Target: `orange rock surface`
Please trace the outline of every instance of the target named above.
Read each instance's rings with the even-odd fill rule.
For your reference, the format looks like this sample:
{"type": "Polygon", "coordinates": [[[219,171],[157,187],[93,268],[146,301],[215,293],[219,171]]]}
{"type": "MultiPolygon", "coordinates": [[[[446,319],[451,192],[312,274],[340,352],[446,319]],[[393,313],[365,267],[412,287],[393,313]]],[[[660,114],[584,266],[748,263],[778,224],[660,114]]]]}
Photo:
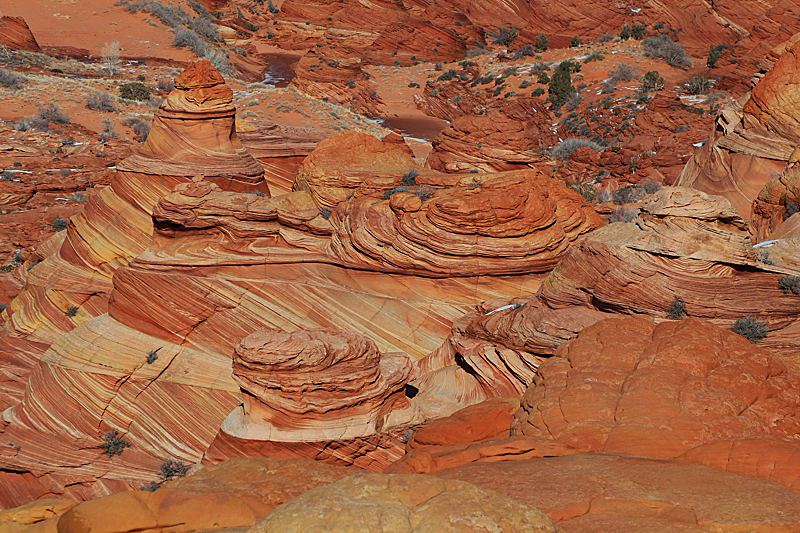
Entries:
{"type": "Polygon", "coordinates": [[[719,439],[755,435],[792,436],[800,430],[800,404],[794,392],[800,384],[800,376],[793,374],[778,360],[740,336],[714,327],[706,322],[692,318],[655,325],[646,319],[627,318],[599,322],[583,330],[576,339],[561,346],[555,356],[542,363],[534,383],[523,396],[522,406],[511,427],[512,433],[553,439],[579,450],[624,453],[660,459],[672,459],[691,449],[719,439]],[[781,420],[774,420],[774,413],[781,413],[781,420]]]}
{"type": "Polygon", "coordinates": [[[0,46],[14,50],[22,50],[40,52],[41,50],[37,41],[25,21],[22,17],[6,16],[0,16],[0,46]]]}
{"type": "MultiPolygon", "coordinates": [[[[717,117],[714,129],[703,149],[697,152],[680,175],[676,184],[726,196],[745,219],[752,222],[754,235],[759,240],[763,240],[780,222],[771,219],[772,209],[767,206],[780,198],[770,199],[768,192],[762,190],[773,177],[781,173],[788,163],[794,164],[800,139],[792,109],[800,96],[800,87],[796,79],[800,64],[800,41],[783,48],[775,54],[780,54],[771,69],[757,82],[751,94],[741,98],[736,104],[724,107],[717,117]]],[[[781,212],[786,204],[777,203],[776,209],[781,212]]]]}
{"type": "Polygon", "coordinates": [[[669,188],[657,192],[640,202],[641,211],[632,222],[613,223],[592,233],[571,249],[544,281],[541,289],[533,298],[516,300],[502,307],[493,303],[457,321],[448,343],[420,365],[428,371],[451,367],[459,356],[467,361],[481,360],[486,349],[503,355],[504,359],[536,361],[535,355],[553,353],[558,345],[600,319],[621,313],[647,315],[662,321],[676,298],[682,300],[689,316],[706,319],[728,329],[738,320],[751,315],[767,324],[768,334],[758,345],[792,352],[797,349],[797,332],[800,325],[796,319],[795,301],[780,289],[779,278],[795,274],[797,263],[792,239],[781,241],[766,249],[752,249],[746,225],[727,200],[685,188],[669,188]],[[759,293],[759,309],[753,309],[752,296],[759,293]]]}
{"type": "Polygon", "coordinates": [[[798,528],[800,523],[800,495],[770,483],[742,478],[695,465],[605,454],[591,453],[510,463],[479,463],[441,472],[436,476],[468,482],[484,489],[498,492],[523,503],[540,509],[566,531],[573,533],[598,533],[612,531],[623,533],[657,532],[662,533],[698,533],[710,531],[791,531],[798,528]]]}

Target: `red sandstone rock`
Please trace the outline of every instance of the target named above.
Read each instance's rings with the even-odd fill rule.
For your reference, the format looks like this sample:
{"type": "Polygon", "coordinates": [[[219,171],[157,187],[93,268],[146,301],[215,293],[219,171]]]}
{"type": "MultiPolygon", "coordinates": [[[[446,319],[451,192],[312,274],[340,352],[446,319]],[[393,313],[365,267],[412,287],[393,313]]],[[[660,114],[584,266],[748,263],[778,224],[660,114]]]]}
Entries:
{"type": "Polygon", "coordinates": [[[41,52],[39,45],[25,21],[22,17],[6,16],[0,16],[0,46],[13,50],[21,50],[37,52],[41,52]]]}
{"type": "Polygon", "coordinates": [[[660,459],[672,459],[691,449],[719,439],[752,435],[792,436],[800,430],[800,402],[794,392],[800,384],[800,377],[787,371],[783,364],[739,335],[719,329],[706,322],[692,318],[655,325],[645,319],[627,318],[599,322],[583,330],[576,339],[561,346],[554,357],[540,364],[535,383],[526,392],[512,427],[512,434],[554,439],[575,449],[624,453],[660,459]],[[781,420],[773,419],[780,412],[781,420]]]}
{"type": "MultiPolygon", "coordinates": [[[[752,222],[754,236],[759,240],[764,239],[779,223],[773,216],[771,205],[779,211],[787,204],[771,204],[768,197],[771,191],[762,191],[770,179],[783,171],[787,162],[793,164],[796,157],[796,148],[800,143],[800,137],[796,130],[798,123],[790,111],[800,92],[800,86],[795,79],[799,68],[800,42],[781,49],[782,53],[770,70],[754,87],[752,95],[743,97],[736,105],[724,107],[716,119],[715,127],[703,149],[698,151],[680,175],[677,184],[692,187],[728,198],[744,218],[752,222]]],[[[782,198],[776,197],[772,201],[778,202],[782,198]]]]}
{"type": "Polygon", "coordinates": [[[464,172],[474,169],[490,172],[526,168],[531,163],[541,160],[545,149],[555,144],[557,140],[551,129],[552,116],[539,99],[520,98],[511,101],[507,100],[489,108],[485,115],[459,117],[433,141],[433,150],[426,160],[426,167],[445,172],[464,172]]]}
{"type": "Polygon", "coordinates": [[[379,470],[402,453],[397,436],[381,435],[411,422],[416,415],[404,393],[412,368],[410,359],[403,354],[380,354],[374,342],[364,337],[335,330],[306,330],[290,333],[273,330],[262,330],[249,335],[237,346],[234,358],[234,378],[243,390],[244,403],[230,414],[222,425],[220,435],[207,453],[207,458],[215,461],[232,454],[226,447],[243,448],[236,455],[259,449],[272,457],[304,456],[321,459],[325,448],[339,448],[339,464],[348,461],[344,451],[348,446],[355,448],[362,442],[389,443],[376,446],[376,452],[353,453],[350,457],[358,458],[358,464],[376,463],[379,470]],[[372,460],[371,455],[384,457],[372,460]]]}

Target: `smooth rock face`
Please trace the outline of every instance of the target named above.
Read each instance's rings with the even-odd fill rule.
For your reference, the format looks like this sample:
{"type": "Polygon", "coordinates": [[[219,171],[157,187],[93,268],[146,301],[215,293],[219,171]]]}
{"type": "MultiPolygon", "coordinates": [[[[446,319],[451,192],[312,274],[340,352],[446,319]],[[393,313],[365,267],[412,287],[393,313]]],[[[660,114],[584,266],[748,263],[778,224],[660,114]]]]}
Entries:
{"type": "Polygon", "coordinates": [[[739,531],[766,532],[793,531],[800,527],[800,495],[770,483],[743,478],[693,465],[639,458],[592,453],[510,463],[480,463],[441,472],[436,476],[468,482],[485,489],[496,491],[525,504],[541,509],[568,533],[598,533],[612,531],[622,533],[698,533],[712,531],[739,531]]]}
{"type": "Polygon", "coordinates": [[[206,467],[187,477],[168,482],[154,492],[140,491],[127,491],[78,504],[58,520],[58,533],[127,533],[135,531],[160,531],[171,528],[187,532],[216,530],[254,525],[279,505],[319,485],[328,484],[350,474],[346,469],[303,459],[284,461],[261,458],[234,459],[212,466],[206,467]]]}
{"type": "Polygon", "coordinates": [[[549,518],[534,508],[465,483],[418,475],[395,475],[361,474],[311,490],[276,509],[247,533],[297,533],[319,529],[333,533],[343,533],[357,531],[365,533],[484,532],[522,533],[557,532],[557,528],[549,518]]]}
{"type": "Polygon", "coordinates": [[[739,335],[719,329],[706,322],[693,318],[656,324],[636,317],[601,321],[583,330],[577,338],[561,346],[554,357],[542,363],[534,383],[525,394],[511,428],[511,434],[555,440],[578,450],[614,452],[660,459],[672,459],[691,449],[719,439],[749,436],[792,436],[800,433],[800,376],[790,373],[783,364],[739,335]]]}
{"type": "MultiPolygon", "coordinates": [[[[714,129],[704,147],[697,151],[677,180],[676,185],[691,187],[713,194],[725,196],[743,217],[753,223],[753,233],[757,241],[763,240],[778,225],[765,219],[771,216],[764,204],[769,204],[763,189],[774,188],[767,183],[775,176],[782,173],[787,163],[796,164],[797,147],[800,143],[800,132],[794,110],[800,97],[800,85],[797,80],[797,73],[800,69],[800,42],[795,42],[789,47],[782,48],[774,65],[754,87],[751,95],[742,97],[736,104],[723,108],[718,115],[714,129]]],[[[774,204],[784,210],[788,202],[774,204]]]]}

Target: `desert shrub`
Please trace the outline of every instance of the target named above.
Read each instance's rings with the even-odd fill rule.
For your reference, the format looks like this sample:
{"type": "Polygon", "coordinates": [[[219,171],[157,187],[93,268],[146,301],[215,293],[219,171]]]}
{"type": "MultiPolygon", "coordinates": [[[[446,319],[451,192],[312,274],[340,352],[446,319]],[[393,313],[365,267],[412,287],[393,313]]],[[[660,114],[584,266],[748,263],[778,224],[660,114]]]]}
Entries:
{"type": "Polygon", "coordinates": [[[543,84],[547,84],[550,82],[550,78],[546,72],[539,72],[537,76],[537,82],[543,84]]]}
{"type": "Polygon", "coordinates": [[[115,41],[109,43],[105,43],[101,50],[101,59],[105,68],[108,70],[110,75],[113,76],[119,68],[120,56],[120,43],[115,41]]]}
{"type": "Polygon", "coordinates": [[[321,215],[324,219],[328,220],[332,214],[332,210],[325,208],[323,208],[319,210],[320,217],[321,215]]]}
{"type": "Polygon", "coordinates": [[[175,88],[173,80],[169,78],[163,78],[158,80],[157,85],[159,90],[167,92],[171,92],[175,88]]]}
{"type": "Polygon", "coordinates": [[[89,95],[86,99],[85,105],[87,109],[98,111],[112,113],[117,111],[117,109],[113,99],[110,94],[101,92],[96,92],[89,95]]]}
{"type": "Polygon", "coordinates": [[[520,59],[523,57],[535,57],[535,52],[534,48],[530,45],[525,45],[514,52],[513,59],[515,60],[520,59]]]}
{"type": "Polygon", "coordinates": [[[582,44],[582,40],[576,36],[575,36],[571,39],[570,46],[571,47],[576,47],[581,45],[582,44]]]}
{"type": "Polygon", "coordinates": [[[720,57],[720,51],[714,45],[710,45],[710,49],[707,58],[707,65],[709,68],[713,68],[720,57]]]}
{"type": "Polygon", "coordinates": [[[790,217],[795,214],[800,210],[795,202],[791,201],[786,205],[784,216],[784,220],[786,220],[790,217]]]}
{"type": "Polygon", "coordinates": [[[603,82],[601,89],[601,94],[609,94],[615,91],[617,87],[617,83],[612,79],[608,79],[603,82]]]}
{"type": "Polygon", "coordinates": [[[3,69],[0,69],[0,86],[8,89],[17,90],[23,88],[27,80],[27,78],[15,72],[3,69]]]}
{"type": "Polygon", "coordinates": [[[676,296],[667,309],[667,318],[674,320],[681,320],[685,316],[689,316],[687,315],[685,302],[680,298],[676,296]]]}
{"type": "Polygon", "coordinates": [[[477,47],[468,49],[465,55],[466,58],[472,58],[476,57],[480,55],[489,54],[489,50],[482,46],[477,47]]]}
{"type": "Polygon", "coordinates": [[[635,218],[638,212],[638,209],[628,209],[622,208],[614,211],[609,217],[609,223],[626,222],[632,222],[635,218]]]}
{"type": "Polygon", "coordinates": [[[202,38],[210,42],[221,41],[216,25],[204,18],[195,18],[190,21],[188,25],[189,28],[202,38]]]}
{"type": "Polygon", "coordinates": [[[706,92],[710,89],[710,84],[709,80],[703,77],[694,77],[684,85],[684,89],[690,94],[702,94],[706,92]]]}
{"type": "Polygon", "coordinates": [[[619,35],[621,39],[626,40],[630,39],[632,35],[630,27],[628,25],[624,25],[621,29],[621,30],[619,35]]]}
{"type": "Polygon", "coordinates": [[[614,38],[615,37],[609,34],[602,34],[598,39],[599,42],[602,43],[608,42],[613,40],[614,38]]]}
{"type": "Polygon", "coordinates": [[[667,36],[661,35],[662,36],[647,38],[642,41],[642,47],[643,53],[646,57],[659,58],[664,59],[667,64],[676,68],[688,68],[691,64],[691,60],[681,45],[674,42],[667,36]]]}
{"type": "Polygon", "coordinates": [[[356,85],[355,81],[351,80],[350,80],[345,83],[345,84],[348,88],[353,89],[357,88],[356,87],[356,85]]]}
{"type": "Polygon", "coordinates": [[[157,360],[158,359],[158,355],[157,353],[160,348],[159,349],[153,350],[148,351],[146,358],[146,362],[147,364],[151,364],[157,360]]]}
{"type": "Polygon", "coordinates": [[[549,42],[547,37],[543,34],[539,34],[536,38],[534,43],[534,47],[535,51],[540,53],[546,51],[549,47],[549,42]]]}
{"type": "Polygon", "coordinates": [[[34,119],[35,123],[37,120],[49,123],[62,124],[69,124],[71,119],[55,104],[51,103],[46,106],[40,107],[38,115],[34,119]]]}
{"type": "Polygon", "coordinates": [[[139,82],[129,82],[123,84],[119,87],[120,95],[123,99],[139,101],[146,101],[150,99],[151,95],[150,89],[145,85],[139,82]]]}
{"type": "Polygon", "coordinates": [[[183,477],[189,470],[190,466],[180,461],[171,459],[165,459],[161,466],[161,470],[159,474],[162,483],[177,477],[183,477]]]}
{"type": "Polygon", "coordinates": [[[446,81],[458,78],[458,74],[456,70],[450,69],[445,72],[438,77],[436,81],[446,81]]]}
{"type": "Polygon", "coordinates": [[[575,111],[581,104],[583,100],[582,96],[577,92],[569,95],[564,102],[564,106],[567,111],[575,111]]]}
{"type": "Polygon", "coordinates": [[[739,318],[731,328],[732,331],[746,338],[752,343],[756,343],[766,337],[768,333],[766,323],[757,321],[751,316],[739,318]]]}
{"type": "Polygon", "coordinates": [[[784,294],[789,294],[790,292],[795,295],[800,294],[800,276],[787,276],[779,278],[779,286],[784,294]]]}
{"type": "Polygon", "coordinates": [[[617,205],[623,205],[633,203],[645,195],[645,189],[634,186],[626,186],[615,191],[612,195],[612,201],[617,205]]]}
{"type": "Polygon", "coordinates": [[[647,92],[654,90],[662,89],[664,86],[664,80],[657,71],[649,71],[644,75],[640,81],[640,90],[647,92]]]}
{"type": "Polygon", "coordinates": [[[548,90],[549,98],[554,108],[559,108],[572,94],[576,93],[576,89],[571,84],[570,69],[562,69],[561,64],[551,78],[549,83],[548,90]]]}
{"type": "Polygon", "coordinates": [[[137,138],[140,143],[144,143],[146,140],[150,130],[150,125],[140,119],[136,118],[130,118],[123,121],[123,125],[130,127],[133,131],[137,138]]]}
{"type": "Polygon", "coordinates": [[[629,65],[622,63],[618,63],[615,68],[609,71],[608,75],[610,79],[616,82],[623,82],[632,81],[636,79],[636,73],[634,69],[629,65]]]}
{"type": "Polygon", "coordinates": [[[519,32],[514,28],[499,28],[498,26],[499,33],[495,34],[489,34],[493,39],[492,43],[504,46],[510,46],[517,37],[519,32]]]}
{"type": "Polygon", "coordinates": [[[602,147],[598,144],[585,139],[575,138],[570,138],[562,141],[550,150],[548,154],[552,158],[564,161],[570,159],[575,151],[581,148],[589,148],[595,150],[602,151],[602,147]]]}
{"type": "Polygon", "coordinates": [[[597,195],[594,189],[591,184],[587,183],[580,183],[578,184],[570,185],[569,188],[577,192],[582,195],[584,199],[588,202],[593,202],[597,200],[597,195]]]}
{"type": "Polygon", "coordinates": [[[537,97],[542,95],[546,92],[545,91],[542,87],[536,89],[532,92],[532,96],[537,97]]]}
{"type": "Polygon", "coordinates": [[[418,176],[418,172],[414,169],[412,169],[405,174],[401,179],[401,186],[416,186],[416,177],[418,176]]]}
{"type": "Polygon", "coordinates": [[[146,3],[146,10],[161,21],[164,24],[173,28],[177,27],[189,21],[189,15],[180,8],[172,8],[155,1],[151,1],[146,3]]]}
{"type": "Polygon", "coordinates": [[[62,231],[68,228],[68,222],[66,219],[58,218],[53,221],[52,226],[56,231],[62,231]]]}
{"type": "Polygon", "coordinates": [[[219,73],[226,76],[235,75],[235,69],[228,64],[226,55],[222,51],[215,49],[209,49],[202,57],[202,59],[208,60],[219,73]]]}
{"type": "Polygon", "coordinates": [[[592,52],[589,56],[588,55],[584,61],[584,63],[589,63],[595,61],[599,61],[603,60],[605,56],[604,55],[600,53],[595,51],[596,52],[592,52]]]}
{"type": "Polygon", "coordinates": [[[197,57],[202,57],[209,52],[209,48],[196,33],[188,29],[182,28],[176,30],[172,42],[172,46],[178,48],[186,48],[193,52],[197,57]]]}
{"type": "Polygon", "coordinates": [[[113,431],[106,432],[103,437],[103,441],[100,446],[100,447],[109,458],[111,458],[116,455],[121,455],[126,447],[130,447],[130,443],[124,440],[119,434],[117,430],[111,430],[113,431]]]}
{"type": "Polygon", "coordinates": [[[646,33],[646,26],[643,24],[633,24],[630,31],[632,37],[636,39],[641,39],[646,33]]]}
{"type": "Polygon", "coordinates": [[[662,189],[662,186],[658,183],[654,181],[649,180],[642,183],[641,187],[645,192],[647,194],[652,194],[662,189]]]}

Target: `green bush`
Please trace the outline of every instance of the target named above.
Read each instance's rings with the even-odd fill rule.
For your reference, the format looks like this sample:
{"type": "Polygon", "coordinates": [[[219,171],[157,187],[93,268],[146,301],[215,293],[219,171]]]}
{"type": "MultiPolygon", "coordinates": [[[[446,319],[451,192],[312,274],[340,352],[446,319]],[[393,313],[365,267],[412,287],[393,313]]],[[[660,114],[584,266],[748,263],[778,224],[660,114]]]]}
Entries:
{"type": "Polygon", "coordinates": [[[150,99],[151,95],[150,89],[145,85],[139,82],[129,82],[121,85],[119,88],[120,92],[120,96],[124,99],[138,101],[146,101],[150,99]]]}

